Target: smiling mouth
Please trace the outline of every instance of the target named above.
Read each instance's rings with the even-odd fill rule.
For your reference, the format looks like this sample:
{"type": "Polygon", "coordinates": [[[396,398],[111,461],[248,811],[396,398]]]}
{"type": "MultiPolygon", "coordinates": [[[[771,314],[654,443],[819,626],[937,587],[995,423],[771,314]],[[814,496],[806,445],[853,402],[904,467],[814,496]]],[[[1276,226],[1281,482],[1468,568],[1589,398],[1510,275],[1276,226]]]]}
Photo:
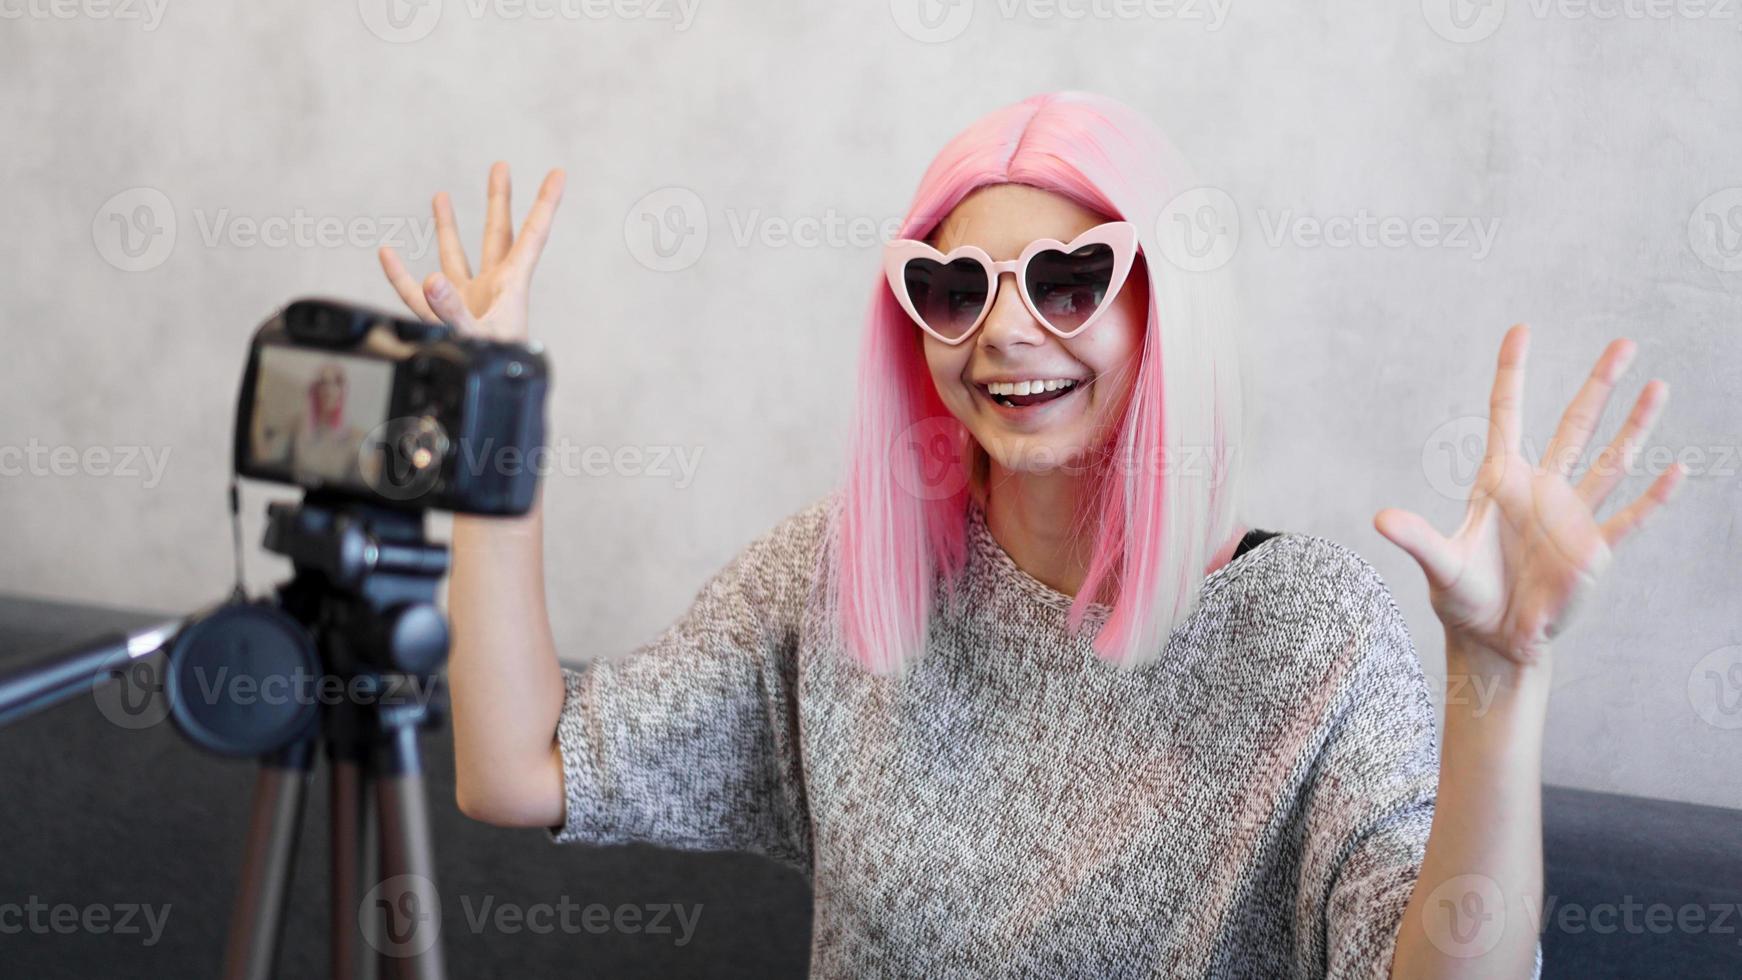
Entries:
{"type": "Polygon", "coordinates": [[[1087,386],[1088,382],[1077,382],[1066,387],[1044,392],[1022,395],[992,394],[986,384],[973,384],[980,395],[1005,410],[1019,410],[1052,403],[1072,396],[1087,386]]]}

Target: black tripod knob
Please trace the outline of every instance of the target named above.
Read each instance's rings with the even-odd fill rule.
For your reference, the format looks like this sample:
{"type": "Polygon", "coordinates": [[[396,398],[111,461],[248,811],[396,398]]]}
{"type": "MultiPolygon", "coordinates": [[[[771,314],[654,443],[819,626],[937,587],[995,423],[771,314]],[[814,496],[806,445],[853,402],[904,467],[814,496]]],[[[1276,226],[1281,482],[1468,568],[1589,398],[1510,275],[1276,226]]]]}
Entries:
{"type": "Polygon", "coordinates": [[[311,637],[300,623],[273,606],[255,603],[231,603],[193,624],[177,636],[167,659],[165,694],[178,727],[191,741],[215,753],[232,756],[262,756],[306,737],[319,712],[316,685],[322,670],[311,637]]]}
{"type": "Polygon", "coordinates": [[[391,607],[380,614],[375,623],[372,654],[374,662],[386,668],[420,676],[431,674],[446,660],[449,644],[449,631],[445,619],[433,604],[422,602],[404,602],[391,607]]]}

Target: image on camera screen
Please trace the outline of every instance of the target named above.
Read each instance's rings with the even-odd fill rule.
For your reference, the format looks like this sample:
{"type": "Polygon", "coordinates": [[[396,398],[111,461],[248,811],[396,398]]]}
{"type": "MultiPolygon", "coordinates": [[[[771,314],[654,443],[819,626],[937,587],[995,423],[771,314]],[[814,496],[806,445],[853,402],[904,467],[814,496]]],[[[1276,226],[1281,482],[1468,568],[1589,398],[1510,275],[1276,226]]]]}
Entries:
{"type": "Polygon", "coordinates": [[[278,472],[303,487],[335,484],[367,491],[379,482],[379,441],[390,403],[393,366],[391,362],[324,351],[274,346],[260,350],[249,446],[250,462],[256,466],[278,472]]]}

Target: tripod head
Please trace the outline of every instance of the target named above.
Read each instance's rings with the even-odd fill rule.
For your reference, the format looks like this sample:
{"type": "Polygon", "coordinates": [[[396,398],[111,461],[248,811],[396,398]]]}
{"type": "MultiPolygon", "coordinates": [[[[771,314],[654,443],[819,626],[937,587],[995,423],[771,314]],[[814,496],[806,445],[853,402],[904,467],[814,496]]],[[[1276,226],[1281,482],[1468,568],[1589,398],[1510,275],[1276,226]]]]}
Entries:
{"type": "Polygon", "coordinates": [[[448,647],[448,628],[435,604],[436,591],[450,564],[447,547],[425,540],[423,511],[407,511],[310,492],[299,506],[276,502],[268,506],[269,525],[263,543],[268,550],[291,558],[297,575],[278,591],[285,608],[316,632],[333,661],[327,668],[337,673],[352,673],[369,667],[427,678],[445,661],[448,647]]]}
{"type": "Polygon", "coordinates": [[[263,756],[307,738],[326,704],[336,709],[327,720],[332,743],[361,749],[369,730],[357,730],[359,706],[386,713],[382,723],[431,723],[437,675],[447,655],[449,632],[434,599],[449,562],[446,547],[425,540],[422,514],[311,492],[299,503],[270,503],[265,548],[292,559],[295,577],[277,587],[277,599],[229,604],[180,632],[168,656],[164,692],[178,727],[197,745],[226,756],[263,756]],[[335,689],[345,692],[341,699],[324,696],[335,689]],[[293,696],[268,696],[274,691],[295,691],[293,696]]]}

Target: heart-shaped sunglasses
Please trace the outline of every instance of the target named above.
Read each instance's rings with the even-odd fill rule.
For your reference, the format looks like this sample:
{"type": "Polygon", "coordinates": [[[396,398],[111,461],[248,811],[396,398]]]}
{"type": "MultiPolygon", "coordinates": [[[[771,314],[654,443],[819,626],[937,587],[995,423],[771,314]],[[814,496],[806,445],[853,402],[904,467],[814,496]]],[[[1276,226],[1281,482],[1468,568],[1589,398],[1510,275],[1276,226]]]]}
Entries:
{"type": "Polygon", "coordinates": [[[898,302],[915,323],[938,340],[952,346],[966,341],[985,319],[993,303],[999,278],[1007,271],[1015,276],[1021,301],[1035,319],[1063,340],[1085,332],[1108,308],[1130,272],[1137,249],[1136,225],[1116,220],[1090,228],[1067,243],[1051,239],[1036,239],[1024,248],[1017,259],[998,262],[977,246],[961,245],[946,254],[919,240],[897,239],[885,245],[885,276],[898,302]]]}

